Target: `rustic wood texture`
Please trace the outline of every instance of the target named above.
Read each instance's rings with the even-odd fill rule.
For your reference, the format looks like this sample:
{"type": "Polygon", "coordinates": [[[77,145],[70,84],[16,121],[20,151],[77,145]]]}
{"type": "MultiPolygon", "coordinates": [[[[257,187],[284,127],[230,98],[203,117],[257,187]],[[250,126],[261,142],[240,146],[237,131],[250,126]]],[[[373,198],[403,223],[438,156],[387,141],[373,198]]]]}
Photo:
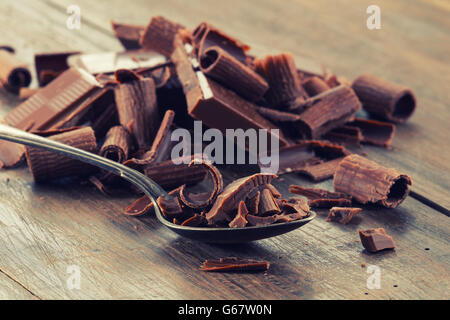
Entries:
{"type": "MultiPolygon", "coordinates": [[[[163,227],[152,217],[127,217],[122,214],[124,207],[133,201],[134,197],[107,198],[89,186],[76,181],[69,185],[35,185],[27,169],[21,168],[0,172],[0,298],[81,299],[99,298],[108,299],[271,299],[449,299],[450,257],[448,246],[450,227],[446,216],[410,197],[396,209],[365,209],[346,226],[325,221],[328,210],[319,211],[316,219],[304,227],[286,235],[247,244],[223,246],[197,243],[180,237],[163,227]],[[265,273],[206,273],[199,270],[203,260],[230,256],[271,261],[271,268],[265,273]],[[398,249],[377,254],[368,254],[360,245],[358,229],[383,227],[394,239],[398,249]],[[381,269],[381,289],[367,290],[367,268],[375,264],[381,269]],[[80,289],[69,289],[67,282],[70,276],[67,268],[73,265],[79,266],[81,274],[80,289]]],[[[78,1],[83,15],[82,30],[68,30],[65,25],[69,0],[53,1],[11,0],[0,3],[0,23],[7,25],[9,32],[0,34],[0,42],[13,45],[27,61],[32,61],[32,52],[83,50],[90,52],[121,49],[110,28],[110,20],[146,25],[151,15],[161,14],[191,28],[204,19],[252,45],[255,51],[262,54],[273,48],[312,55],[319,58],[335,71],[352,79],[362,70],[383,76],[411,87],[419,98],[418,110],[409,123],[399,126],[392,151],[364,146],[370,158],[403,170],[413,178],[415,191],[448,208],[448,151],[442,146],[448,135],[447,122],[449,93],[443,87],[450,74],[448,60],[449,22],[446,18],[450,10],[438,2],[412,1],[380,1],[383,29],[370,33],[365,27],[365,9],[370,2],[362,1],[360,6],[345,0],[331,2],[315,1],[219,1],[206,5],[205,1],[135,1],[131,7],[120,1],[78,1]]],[[[331,188],[331,181],[315,184],[290,173],[274,183],[286,197],[290,184],[331,188]]],[[[2,92],[0,97],[2,115],[18,102],[13,96],[2,92]]],[[[248,175],[248,168],[228,169],[224,175],[227,183],[235,177],[248,175]]]]}

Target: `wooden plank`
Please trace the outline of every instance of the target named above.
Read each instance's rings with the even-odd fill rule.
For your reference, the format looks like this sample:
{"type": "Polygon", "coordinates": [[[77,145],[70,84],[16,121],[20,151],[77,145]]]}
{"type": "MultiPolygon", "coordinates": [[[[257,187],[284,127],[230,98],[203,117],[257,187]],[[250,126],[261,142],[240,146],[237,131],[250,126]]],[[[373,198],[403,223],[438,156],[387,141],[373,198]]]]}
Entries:
{"type": "MultiPolygon", "coordinates": [[[[415,191],[446,208],[450,208],[449,179],[450,163],[442,159],[450,159],[450,149],[442,147],[449,133],[447,120],[450,116],[450,110],[447,105],[450,97],[446,85],[450,80],[449,46],[450,41],[448,13],[438,2],[410,1],[378,1],[382,14],[382,29],[369,31],[366,26],[366,8],[373,3],[369,0],[359,1],[357,5],[351,0],[327,1],[290,1],[276,2],[268,0],[253,0],[244,2],[236,0],[208,2],[198,0],[190,1],[188,6],[184,1],[171,0],[165,1],[136,0],[132,6],[124,6],[120,0],[113,0],[107,2],[82,0],[77,2],[82,11],[83,20],[110,34],[110,20],[146,25],[152,16],[161,14],[190,28],[206,20],[252,46],[254,55],[262,55],[268,52],[290,51],[297,55],[305,55],[316,58],[337,73],[353,79],[363,72],[369,72],[412,88],[418,98],[418,108],[413,117],[405,124],[398,126],[391,151],[369,146],[362,147],[370,158],[389,166],[402,169],[413,178],[415,191]]],[[[61,10],[71,4],[70,0],[45,0],[61,10]]]]}
{"type": "Polygon", "coordinates": [[[36,300],[40,298],[36,296],[31,292],[18,283],[13,279],[12,279],[2,271],[0,271],[0,300],[36,300]]]}
{"type": "MultiPolygon", "coordinates": [[[[409,298],[448,299],[449,273],[448,239],[450,233],[446,217],[410,198],[398,209],[366,211],[352,225],[341,226],[325,222],[324,213],[320,213],[318,218],[303,228],[279,237],[248,244],[228,246],[202,244],[181,238],[161,226],[153,217],[139,219],[122,216],[120,212],[131,201],[131,197],[107,199],[89,187],[76,184],[40,186],[34,184],[26,169],[0,171],[0,240],[3,245],[0,249],[0,269],[42,299],[70,298],[79,299],[99,298],[202,299],[233,299],[368,298],[402,299],[409,298]],[[219,274],[199,272],[198,268],[204,259],[235,255],[272,261],[271,269],[265,274],[219,274]],[[363,251],[358,239],[357,229],[382,226],[393,236],[397,246],[396,251],[370,255],[363,251]],[[381,267],[381,289],[367,290],[366,283],[369,275],[360,263],[381,267]],[[71,266],[80,267],[80,289],[68,287],[71,266]]],[[[28,5],[3,2],[0,6],[18,19],[29,22],[28,26],[36,25],[42,11],[53,21],[64,21],[59,10],[30,0],[28,5]]],[[[50,46],[51,38],[43,37],[40,32],[60,34],[67,42],[84,41],[83,37],[54,24],[55,32],[50,25],[40,31],[30,32],[20,31],[21,42],[36,37],[45,46],[50,46]]],[[[289,183],[310,184],[294,175],[287,175],[278,186],[286,196],[289,183]]],[[[105,46],[110,44],[107,36],[102,38],[100,31],[95,38],[105,46]]],[[[61,44],[51,50],[69,49],[69,44],[61,44]]],[[[244,175],[242,171],[227,174],[228,180],[237,175],[244,175]]],[[[33,50],[40,50],[37,40],[33,50]]]]}

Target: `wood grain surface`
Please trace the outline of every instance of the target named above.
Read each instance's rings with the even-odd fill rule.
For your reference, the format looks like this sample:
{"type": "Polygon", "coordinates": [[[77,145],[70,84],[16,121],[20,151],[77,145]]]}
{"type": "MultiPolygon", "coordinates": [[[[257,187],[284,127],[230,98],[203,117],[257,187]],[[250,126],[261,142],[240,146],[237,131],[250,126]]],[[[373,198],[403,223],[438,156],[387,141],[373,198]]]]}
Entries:
{"type": "MultiPolygon", "coordinates": [[[[367,208],[347,226],[325,222],[326,212],[320,211],[314,221],[291,233],[274,238],[241,245],[218,245],[204,244],[181,238],[158,223],[153,217],[135,218],[125,216],[120,213],[134,198],[130,196],[107,198],[88,185],[75,181],[67,185],[35,185],[27,169],[0,170],[0,299],[313,299],[449,299],[450,263],[448,217],[410,197],[396,210],[367,208]],[[203,260],[232,256],[270,260],[271,266],[266,273],[208,273],[198,270],[203,260]],[[377,254],[368,254],[359,243],[358,228],[384,227],[394,239],[398,249],[377,254]],[[381,289],[367,289],[368,269],[371,265],[379,266],[381,274],[381,289]],[[81,276],[80,289],[70,289],[68,283],[71,266],[78,266],[81,276]]],[[[133,1],[133,5],[124,5],[123,1],[77,1],[82,13],[82,30],[67,30],[66,25],[68,0],[55,1],[10,0],[0,2],[0,23],[8,26],[8,32],[0,34],[0,43],[14,46],[25,60],[31,62],[34,52],[81,50],[91,52],[122,49],[109,28],[110,19],[145,25],[152,15],[162,14],[189,27],[206,20],[250,44],[257,55],[272,51],[290,51],[297,55],[310,55],[322,61],[333,70],[352,79],[362,72],[367,71],[410,86],[416,93],[420,102],[416,113],[408,124],[398,127],[393,150],[363,147],[369,158],[403,170],[413,178],[415,191],[449,209],[448,149],[442,146],[448,138],[449,94],[444,85],[449,79],[449,33],[448,8],[436,2],[414,1],[379,1],[382,11],[382,29],[371,33],[365,27],[365,9],[369,2],[333,1],[246,1],[133,1]]],[[[311,182],[291,173],[275,183],[286,197],[290,183],[312,186],[311,182]]],[[[227,181],[250,173],[248,169],[222,168],[227,181]]],[[[0,99],[3,114],[18,102],[11,95],[1,92],[0,99]]],[[[331,189],[331,180],[319,185],[331,189]]]]}

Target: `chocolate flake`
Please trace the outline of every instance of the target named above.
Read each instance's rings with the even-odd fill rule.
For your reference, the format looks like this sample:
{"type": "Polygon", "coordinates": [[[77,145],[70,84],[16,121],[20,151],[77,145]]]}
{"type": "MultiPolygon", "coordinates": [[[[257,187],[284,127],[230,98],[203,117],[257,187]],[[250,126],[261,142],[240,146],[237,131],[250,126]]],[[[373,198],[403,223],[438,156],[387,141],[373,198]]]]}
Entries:
{"type": "Polygon", "coordinates": [[[200,268],[201,270],[206,271],[226,272],[227,271],[238,271],[242,272],[249,271],[264,271],[268,270],[270,266],[270,262],[266,261],[261,261],[250,259],[245,259],[234,257],[229,257],[225,258],[221,258],[218,260],[208,260],[204,261],[200,268]]]}

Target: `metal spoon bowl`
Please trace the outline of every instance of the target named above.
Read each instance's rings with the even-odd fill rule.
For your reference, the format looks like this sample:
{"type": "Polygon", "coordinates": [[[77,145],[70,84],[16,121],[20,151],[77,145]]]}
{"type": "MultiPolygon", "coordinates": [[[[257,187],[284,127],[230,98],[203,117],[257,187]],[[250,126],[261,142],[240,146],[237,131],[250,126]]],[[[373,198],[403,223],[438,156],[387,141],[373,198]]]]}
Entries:
{"type": "Polygon", "coordinates": [[[76,148],[5,125],[0,124],[0,139],[5,140],[38,148],[63,155],[87,163],[118,175],[133,184],[145,193],[151,199],[158,220],[164,225],[181,236],[203,242],[218,243],[240,243],[269,238],[289,232],[302,226],[314,219],[316,215],[312,210],[309,217],[305,219],[262,226],[255,226],[240,228],[224,228],[192,227],[182,226],[172,223],[164,218],[156,199],[161,196],[170,199],[170,195],[151,179],[137,171],[121,164],[95,154],[76,148]]]}

